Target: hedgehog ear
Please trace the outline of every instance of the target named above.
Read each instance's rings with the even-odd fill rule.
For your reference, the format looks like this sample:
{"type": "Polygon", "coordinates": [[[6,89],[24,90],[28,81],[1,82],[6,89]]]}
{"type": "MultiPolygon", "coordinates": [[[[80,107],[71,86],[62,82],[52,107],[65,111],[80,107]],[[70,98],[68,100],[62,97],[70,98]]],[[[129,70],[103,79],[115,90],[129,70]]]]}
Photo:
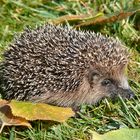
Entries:
{"type": "Polygon", "coordinates": [[[88,79],[89,83],[91,83],[95,82],[100,79],[101,75],[100,75],[99,71],[95,70],[90,70],[88,74],[88,79]]]}

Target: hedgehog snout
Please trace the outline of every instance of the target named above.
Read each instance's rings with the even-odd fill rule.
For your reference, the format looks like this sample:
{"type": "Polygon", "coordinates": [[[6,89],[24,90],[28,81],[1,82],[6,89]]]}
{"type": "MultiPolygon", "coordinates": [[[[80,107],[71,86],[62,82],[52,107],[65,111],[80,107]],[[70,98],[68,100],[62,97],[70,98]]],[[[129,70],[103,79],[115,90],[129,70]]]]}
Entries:
{"type": "Polygon", "coordinates": [[[129,85],[127,80],[126,79],[123,81],[123,85],[121,80],[121,82],[120,82],[114,79],[108,78],[109,79],[104,79],[101,83],[102,87],[101,85],[102,92],[106,93],[104,92],[106,92],[107,97],[112,97],[110,98],[114,100],[115,99],[120,95],[122,98],[127,99],[131,99],[136,97],[134,93],[131,89],[129,85]]]}
{"type": "Polygon", "coordinates": [[[120,84],[118,93],[124,98],[131,99],[135,97],[135,95],[133,91],[131,89],[128,83],[128,82],[127,78],[122,76],[121,79],[121,84],[120,84]]]}
{"type": "Polygon", "coordinates": [[[120,90],[119,95],[123,97],[124,98],[130,99],[135,98],[135,95],[133,91],[129,88],[130,89],[121,89],[121,92],[120,90]]]}

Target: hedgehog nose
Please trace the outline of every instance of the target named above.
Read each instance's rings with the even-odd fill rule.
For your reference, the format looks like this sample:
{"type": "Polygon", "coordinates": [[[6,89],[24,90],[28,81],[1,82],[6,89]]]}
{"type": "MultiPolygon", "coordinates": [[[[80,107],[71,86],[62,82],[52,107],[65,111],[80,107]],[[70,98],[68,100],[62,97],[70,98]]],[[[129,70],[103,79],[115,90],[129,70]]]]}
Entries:
{"type": "Polygon", "coordinates": [[[131,89],[128,89],[128,99],[131,99],[136,98],[135,94],[134,93],[131,89]]]}

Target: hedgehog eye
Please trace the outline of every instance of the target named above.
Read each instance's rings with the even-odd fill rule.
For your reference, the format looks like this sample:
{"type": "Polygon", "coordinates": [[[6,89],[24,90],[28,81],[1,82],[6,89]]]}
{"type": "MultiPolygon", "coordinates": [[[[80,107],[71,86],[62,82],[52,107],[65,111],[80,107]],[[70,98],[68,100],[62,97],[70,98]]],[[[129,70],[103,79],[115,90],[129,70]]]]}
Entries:
{"type": "Polygon", "coordinates": [[[108,85],[112,84],[112,80],[110,79],[106,79],[104,80],[103,80],[101,84],[104,86],[108,86],[108,85]]]}

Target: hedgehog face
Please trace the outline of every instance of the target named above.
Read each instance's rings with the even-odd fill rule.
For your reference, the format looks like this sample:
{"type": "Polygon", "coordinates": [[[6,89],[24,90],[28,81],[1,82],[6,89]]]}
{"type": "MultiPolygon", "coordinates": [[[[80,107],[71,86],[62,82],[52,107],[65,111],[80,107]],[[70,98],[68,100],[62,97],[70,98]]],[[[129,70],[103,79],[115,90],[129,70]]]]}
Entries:
{"type": "Polygon", "coordinates": [[[109,97],[113,99],[114,99],[119,95],[123,97],[124,98],[132,98],[134,95],[132,91],[131,91],[129,86],[128,83],[127,79],[124,73],[125,72],[116,71],[112,73],[113,70],[112,69],[110,74],[110,72],[105,72],[105,68],[103,73],[97,70],[90,71],[89,74],[88,79],[93,96],[93,101],[94,103],[102,99],[102,98],[109,97]]]}
{"type": "Polygon", "coordinates": [[[100,83],[101,87],[104,93],[105,91],[107,95],[105,96],[110,97],[113,99],[115,99],[117,95],[118,96],[119,95],[123,97],[124,98],[132,98],[133,94],[133,93],[130,89],[128,85],[127,78],[123,77],[120,78],[122,79],[114,79],[109,76],[108,78],[106,77],[103,79],[102,80],[100,83]]]}

